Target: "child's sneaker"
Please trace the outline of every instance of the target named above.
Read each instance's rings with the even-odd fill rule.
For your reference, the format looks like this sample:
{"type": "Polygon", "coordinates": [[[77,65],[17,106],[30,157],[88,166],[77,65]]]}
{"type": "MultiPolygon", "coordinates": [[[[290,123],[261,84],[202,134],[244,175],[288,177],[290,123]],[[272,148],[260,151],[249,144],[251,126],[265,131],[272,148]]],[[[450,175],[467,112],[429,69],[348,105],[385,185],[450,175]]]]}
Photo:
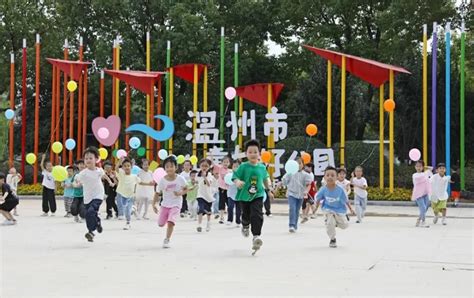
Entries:
{"type": "Polygon", "coordinates": [[[209,232],[211,229],[210,222],[208,222],[206,226],[206,232],[209,232]]]}
{"type": "Polygon", "coordinates": [[[219,221],[219,224],[224,224],[224,222],[221,218],[219,221]]]}
{"type": "MultiPolygon", "coordinates": [[[[185,213],[180,213],[180,217],[183,218],[185,217],[185,213]]],[[[166,240],[166,239],[165,238],[165,240],[166,240]]]]}
{"type": "Polygon", "coordinates": [[[237,223],[235,226],[236,228],[240,228],[241,226],[241,225],[237,223]]]}
{"type": "Polygon", "coordinates": [[[149,218],[145,216],[141,217],[145,220],[149,220],[149,218]]]}
{"type": "Polygon", "coordinates": [[[270,213],[271,214],[267,214],[267,217],[272,217],[274,216],[270,213]]]}
{"type": "Polygon", "coordinates": [[[14,217],[15,216],[19,216],[19,215],[16,210],[13,212],[14,217]]]}
{"type": "Polygon", "coordinates": [[[111,215],[107,215],[106,218],[106,220],[109,220],[113,218],[113,216],[111,215]]]}
{"type": "Polygon", "coordinates": [[[197,227],[197,232],[202,232],[202,227],[200,226],[197,227]]]}
{"type": "Polygon", "coordinates": [[[15,221],[7,220],[6,220],[1,224],[5,226],[10,225],[15,225],[15,221]]]}
{"type": "Polygon", "coordinates": [[[252,244],[252,249],[254,252],[254,253],[260,249],[263,244],[263,242],[260,238],[259,236],[255,236],[254,235],[252,244]]]}
{"type": "Polygon", "coordinates": [[[436,214],[433,219],[433,224],[437,224],[438,220],[438,216],[436,214]]]}
{"type": "Polygon", "coordinates": [[[165,237],[163,244],[163,248],[170,248],[170,240],[166,238],[165,237]]]}
{"type": "Polygon", "coordinates": [[[446,219],[444,216],[442,219],[442,225],[447,225],[446,219]]]}
{"type": "Polygon", "coordinates": [[[55,215],[55,213],[51,213],[51,217],[54,217],[55,215]]]}
{"type": "Polygon", "coordinates": [[[49,213],[45,212],[40,216],[45,217],[49,216],[48,215],[48,214],[49,213]]]}
{"type": "Polygon", "coordinates": [[[231,221],[227,221],[226,224],[228,226],[229,226],[233,223],[231,221]]]}
{"type": "Polygon", "coordinates": [[[309,220],[307,219],[309,218],[305,217],[301,220],[301,224],[303,224],[309,220]]]}
{"type": "Polygon", "coordinates": [[[316,214],[313,214],[313,216],[312,214],[310,218],[312,219],[316,219],[316,214]]]}
{"type": "Polygon", "coordinates": [[[118,215],[118,220],[124,220],[125,219],[123,215],[119,216],[118,215]]]}
{"type": "Polygon", "coordinates": [[[214,216],[214,219],[218,219],[220,216],[221,215],[217,214],[214,216]]]}
{"type": "Polygon", "coordinates": [[[420,225],[419,226],[424,228],[428,228],[431,227],[424,222],[426,221],[421,221],[420,225]]]}
{"type": "Polygon", "coordinates": [[[330,240],[329,247],[334,248],[336,248],[337,247],[336,240],[335,238],[330,240]]]}
{"type": "Polygon", "coordinates": [[[97,232],[100,233],[104,232],[103,231],[103,226],[102,228],[101,224],[98,224],[97,228],[97,232]]]}
{"type": "Polygon", "coordinates": [[[249,227],[247,226],[242,226],[242,228],[241,232],[244,237],[249,237],[250,232],[249,231],[249,227]]]}
{"type": "Polygon", "coordinates": [[[416,224],[415,226],[418,227],[420,226],[420,219],[417,219],[416,224]]]}
{"type": "Polygon", "coordinates": [[[290,233],[295,233],[296,231],[297,230],[293,227],[290,227],[289,230],[290,233]]]}
{"type": "Polygon", "coordinates": [[[85,238],[90,242],[93,242],[94,234],[91,232],[89,232],[85,234],[85,238]]]}
{"type": "Polygon", "coordinates": [[[130,223],[127,223],[123,229],[126,230],[130,230],[131,228],[131,227],[130,223]]]}

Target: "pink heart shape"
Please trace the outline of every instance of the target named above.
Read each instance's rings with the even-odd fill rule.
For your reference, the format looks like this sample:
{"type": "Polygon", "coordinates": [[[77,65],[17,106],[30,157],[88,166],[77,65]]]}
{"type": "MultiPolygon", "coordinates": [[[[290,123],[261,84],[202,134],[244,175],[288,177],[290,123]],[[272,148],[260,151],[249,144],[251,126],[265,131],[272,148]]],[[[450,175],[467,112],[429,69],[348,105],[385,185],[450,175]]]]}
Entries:
{"type": "Polygon", "coordinates": [[[121,125],[121,120],[118,116],[112,115],[106,119],[102,117],[96,117],[92,122],[92,130],[95,137],[101,144],[105,146],[109,146],[113,145],[116,141],[120,133],[121,125]],[[106,128],[109,132],[109,136],[106,138],[101,138],[99,135],[99,130],[102,128],[106,128]]]}

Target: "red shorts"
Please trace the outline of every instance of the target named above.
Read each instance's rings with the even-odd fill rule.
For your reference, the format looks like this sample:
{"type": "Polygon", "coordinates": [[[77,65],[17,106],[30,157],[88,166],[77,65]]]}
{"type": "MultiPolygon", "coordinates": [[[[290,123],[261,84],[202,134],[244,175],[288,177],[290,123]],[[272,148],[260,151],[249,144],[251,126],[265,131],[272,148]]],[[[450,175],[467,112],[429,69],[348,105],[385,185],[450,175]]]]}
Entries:
{"type": "Polygon", "coordinates": [[[454,199],[459,199],[460,197],[460,191],[451,191],[451,197],[454,199]]]}

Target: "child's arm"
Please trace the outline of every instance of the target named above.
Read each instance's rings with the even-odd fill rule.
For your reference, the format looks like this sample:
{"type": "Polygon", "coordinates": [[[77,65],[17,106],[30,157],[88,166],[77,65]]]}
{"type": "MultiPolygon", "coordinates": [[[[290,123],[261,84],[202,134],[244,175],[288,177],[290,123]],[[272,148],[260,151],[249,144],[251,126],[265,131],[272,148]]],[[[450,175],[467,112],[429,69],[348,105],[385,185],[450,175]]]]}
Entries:
{"type": "Polygon", "coordinates": [[[355,215],[355,213],[352,207],[351,206],[349,200],[348,202],[347,200],[346,205],[350,211],[352,215],[355,215]]]}
{"type": "Polygon", "coordinates": [[[117,176],[118,174],[120,169],[121,163],[122,165],[123,158],[119,159],[115,164],[115,170],[117,176]]]}
{"type": "Polygon", "coordinates": [[[268,190],[268,194],[269,198],[267,199],[272,199],[273,201],[274,197],[274,193],[273,192],[271,179],[268,176],[264,181],[265,190],[266,189],[268,190]]]}
{"type": "Polygon", "coordinates": [[[18,181],[19,183],[23,178],[21,174],[17,173],[18,181]]]}
{"type": "Polygon", "coordinates": [[[41,159],[40,166],[42,171],[45,171],[44,163],[46,155],[44,154],[43,154],[41,159]]]}
{"type": "Polygon", "coordinates": [[[152,206],[152,207],[155,213],[158,214],[158,209],[156,205],[157,201],[158,202],[161,195],[161,193],[157,192],[156,191],[153,199],[152,206]]]}
{"type": "Polygon", "coordinates": [[[102,179],[107,181],[111,187],[112,186],[115,184],[110,179],[108,176],[109,175],[104,174],[102,177],[102,179]]]}

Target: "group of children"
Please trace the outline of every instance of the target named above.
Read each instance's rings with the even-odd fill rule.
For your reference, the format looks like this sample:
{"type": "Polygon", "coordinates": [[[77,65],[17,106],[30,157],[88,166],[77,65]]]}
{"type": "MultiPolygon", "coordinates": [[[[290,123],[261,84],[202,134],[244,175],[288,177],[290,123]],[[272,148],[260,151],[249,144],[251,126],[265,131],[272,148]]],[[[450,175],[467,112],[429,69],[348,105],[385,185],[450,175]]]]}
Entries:
{"type": "MultiPolygon", "coordinates": [[[[197,232],[203,232],[203,220],[207,221],[204,229],[209,232],[211,228],[212,206],[217,203],[219,211],[219,223],[224,223],[225,210],[227,206],[227,225],[234,223],[234,210],[236,227],[241,227],[242,236],[247,237],[252,233],[252,248],[255,253],[263,244],[261,237],[263,222],[264,201],[273,199],[272,185],[266,166],[260,162],[260,145],[258,141],[252,140],[245,144],[247,162],[233,161],[228,157],[224,158],[221,164],[215,165],[208,159],[202,159],[198,164],[198,168],[194,170],[190,160],[184,163],[182,172],[178,174],[178,165],[176,157],[172,155],[165,159],[162,165],[166,174],[156,185],[147,160],[141,162],[141,171],[137,174],[132,173],[133,161],[127,158],[122,158],[116,163],[114,168],[110,162],[104,162],[104,169],[98,166],[99,154],[97,148],[88,148],[84,153],[83,158],[67,168],[68,177],[62,184],[64,188],[65,217],[73,216],[76,222],[86,221],[87,231],[85,235],[88,241],[93,242],[96,232],[101,233],[103,229],[98,212],[103,200],[106,200],[106,219],[116,218],[126,220],[124,230],[130,230],[132,214],[137,219],[148,219],[147,214],[149,202],[152,198],[152,208],[158,215],[158,225],[162,227],[167,226],[163,247],[168,249],[173,231],[179,216],[184,217],[188,212],[191,219],[197,220],[197,232]],[[232,174],[232,184],[225,180],[228,174],[232,174]]],[[[305,223],[310,217],[314,218],[320,206],[324,214],[327,233],[330,239],[329,247],[336,247],[336,227],[343,229],[348,228],[347,210],[358,217],[356,223],[362,223],[367,205],[367,182],[363,175],[363,169],[359,166],[355,168],[350,180],[346,180],[347,171],[343,168],[326,167],[322,181],[322,187],[318,190],[314,175],[314,165],[310,163],[305,165],[301,158],[297,158],[299,169],[295,174],[284,174],[281,184],[287,188],[289,211],[289,233],[297,232],[300,213],[303,208],[301,223],[305,223]],[[351,207],[348,198],[353,186],[355,211],[351,207]]],[[[414,189],[412,199],[416,201],[420,211],[416,226],[426,227],[425,216],[429,206],[433,208],[435,217],[433,221],[436,225],[441,213],[443,226],[446,224],[446,204],[448,197],[447,189],[451,178],[445,175],[446,167],[440,163],[434,176],[429,168],[423,172],[424,164],[421,160],[415,166],[417,172],[413,176],[414,189]]],[[[5,176],[0,173],[0,185],[3,195],[0,210],[8,225],[17,223],[11,212],[19,202],[16,193],[17,184],[23,178],[12,168],[5,184],[5,176]]],[[[52,164],[42,156],[41,165],[43,177],[42,216],[55,215],[56,209],[55,190],[56,184],[52,175],[52,164]]]]}

